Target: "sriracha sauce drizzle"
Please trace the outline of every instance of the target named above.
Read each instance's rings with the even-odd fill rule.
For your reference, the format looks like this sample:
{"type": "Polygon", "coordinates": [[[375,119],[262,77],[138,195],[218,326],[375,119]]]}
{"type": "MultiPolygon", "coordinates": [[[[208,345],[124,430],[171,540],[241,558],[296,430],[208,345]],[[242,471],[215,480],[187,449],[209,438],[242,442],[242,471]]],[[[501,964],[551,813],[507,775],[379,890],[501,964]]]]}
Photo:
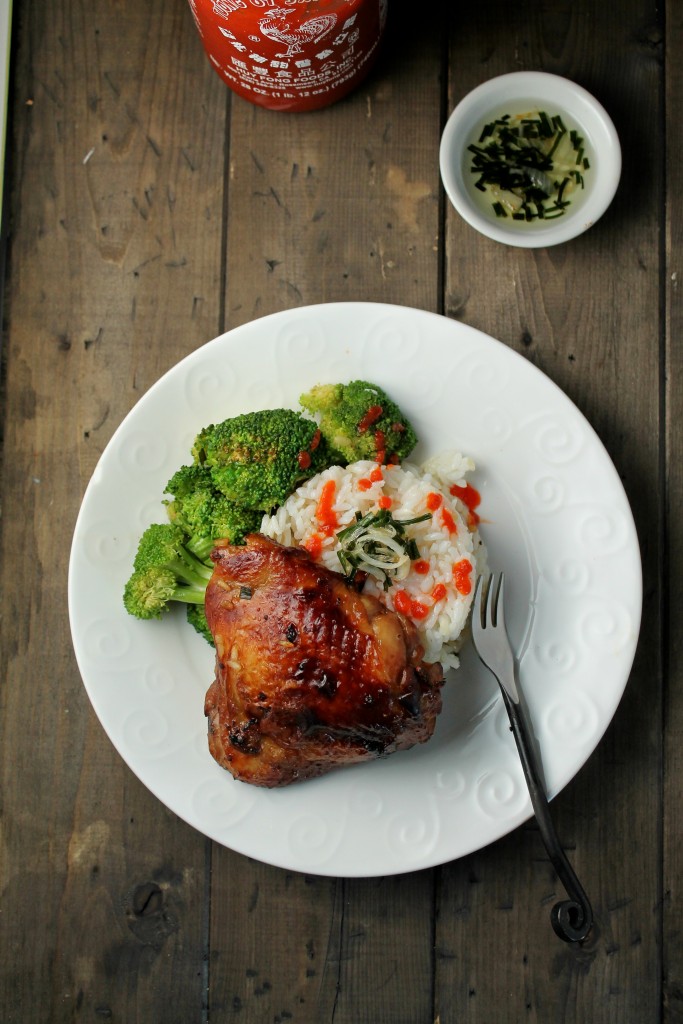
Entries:
{"type": "Polygon", "coordinates": [[[334,508],[334,504],[336,493],[336,484],[334,480],[328,480],[323,485],[321,493],[316,509],[316,518],[320,526],[323,533],[329,535],[335,530],[338,525],[338,518],[334,508]]]}
{"type": "Polygon", "coordinates": [[[481,495],[469,482],[463,486],[455,484],[451,485],[450,490],[450,494],[462,501],[468,509],[469,513],[469,524],[472,528],[479,523],[480,519],[479,515],[475,511],[481,502],[481,495]]]}

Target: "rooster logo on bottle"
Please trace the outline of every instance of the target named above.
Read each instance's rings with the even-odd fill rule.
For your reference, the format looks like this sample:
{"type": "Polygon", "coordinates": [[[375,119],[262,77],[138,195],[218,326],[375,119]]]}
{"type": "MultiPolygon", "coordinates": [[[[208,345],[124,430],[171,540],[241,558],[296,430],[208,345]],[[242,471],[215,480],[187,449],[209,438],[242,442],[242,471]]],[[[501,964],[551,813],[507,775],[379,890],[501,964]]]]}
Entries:
{"type": "Polygon", "coordinates": [[[304,45],[318,42],[334,28],[338,17],[333,14],[320,15],[312,18],[302,23],[292,26],[288,19],[291,12],[276,9],[271,11],[260,21],[259,26],[262,32],[266,37],[287,47],[286,52],[277,54],[280,57],[289,57],[303,52],[304,45]]]}

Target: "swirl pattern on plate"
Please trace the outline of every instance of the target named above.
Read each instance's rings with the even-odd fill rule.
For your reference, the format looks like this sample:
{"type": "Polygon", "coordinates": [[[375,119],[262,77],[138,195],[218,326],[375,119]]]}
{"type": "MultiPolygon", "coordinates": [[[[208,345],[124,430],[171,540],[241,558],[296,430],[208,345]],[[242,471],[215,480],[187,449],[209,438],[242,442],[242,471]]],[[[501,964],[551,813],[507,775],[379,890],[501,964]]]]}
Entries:
{"type": "Polygon", "coordinates": [[[534,416],[523,425],[530,427],[531,440],[538,456],[550,465],[563,466],[579,458],[584,450],[587,438],[584,430],[575,417],[571,419],[548,413],[534,416]]]}
{"type": "Polygon", "coordinates": [[[378,365],[387,361],[394,361],[408,369],[413,373],[419,364],[421,339],[420,334],[412,324],[398,322],[394,316],[376,318],[368,325],[363,342],[363,351],[369,364],[378,365]]]}
{"type": "Polygon", "coordinates": [[[577,692],[574,687],[560,692],[545,710],[543,717],[544,729],[554,742],[575,746],[590,745],[596,735],[600,722],[600,716],[597,706],[590,696],[583,692],[577,692]]]}
{"type": "Polygon", "coordinates": [[[342,831],[340,819],[332,817],[328,814],[301,811],[290,819],[283,835],[283,839],[291,852],[295,855],[303,870],[310,870],[321,867],[333,858],[342,840],[342,831]]]}
{"type": "Polygon", "coordinates": [[[84,656],[88,658],[91,663],[99,664],[123,658],[132,648],[132,638],[130,632],[125,628],[127,624],[114,617],[109,619],[94,618],[84,623],[81,638],[82,649],[84,656]]]}
{"type": "Polygon", "coordinates": [[[141,675],[142,684],[152,697],[169,697],[178,685],[178,681],[174,673],[169,666],[153,664],[148,666],[142,670],[141,675]]]}
{"type": "Polygon", "coordinates": [[[492,442],[501,447],[507,444],[513,436],[514,430],[514,425],[508,414],[502,409],[492,409],[484,410],[481,417],[480,426],[480,432],[483,440],[487,439],[492,442]]]}
{"type": "Polygon", "coordinates": [[[221,401],[222,396],[234,393],[239,386],[239,379],[230,362],[226,360],[217,365],[215,360],[199,359],[194,364],[189,366],[183,381],[183,388],[185,401],[190,409],[203,415],[205,408],[221,401]]]}
{"type": "Polygon", "coordinates": [[[468,388],[490,397],[502,395],[510,385],[509,365],[502,361],[491,360],[489,353],[482,351],[471,351],[457,361],[455,373],[451,372],[451,378],[457,386],[459,394],[462,389],[468,388]]]}
{"type": "Polygon", "coordinates": [[[437,799],[449,802],[457,800],[464,795],[467,789],[467,783],[464,775],[459,769],[453,768],[443,768],[437,772],[435,780],[434,793],[437,799]]]}
{"type": "Polygon", "coordinates": [[[577,650],[563,639],[549,638],[548,640],[536,645],[532,651],[541,669],[554,677],[572,672],[578,662],[579,656],[577,650]]]}
{"type": "Polygon", "coordinates": [[[409,863],[421,860],[432,852],[438,840],[439,832],[437,820],[434,813],[429,814],[425,805],[419,812],[415,809],[411,812],[399,812],[389,819],[386,828],[386,834],[387,844],[394,854],[409,863]]]}
{"type": "Polygon", "coordinates": [[[571,557],[560,559],[556,566],[551,566],[547,576],[550,584],[568,595],[579,598],[589,590],[591,583],[591,572],[586,562],[571,557]]]}
{"type": "Polygon", "coordinates": [[[375,819],[380,817],[383,812],[383,799],[381,793],[375,789],[364,786],[351,787],[348,797],[348,805],[350,813],[360,819],[375,819]]]}
{"type": "Polygon", "coordinates": [[[582,507],[576,511],[575,528],[578,542],[587,553],[603,556],[607,554],[614,555],[627,548],[631,539],[630,522],[620,509],[606,506],[582,507]]]}
{"type": "Polygon", "coordinates": [[[532,481],[529,493],[529,499],[535,511],[545,514],[552,514],[558,511],[566,501],[566,486],[554,476],[545,475],[532,481]]]}
{"type": "Polygon", "coordinates": [[[605,654],[616,657],[625,647],[632,645],[636,627],[627,609],[615,600],[610,602],[604,601],[588,600],[578,620],[578,632],[586,647],[594,654],[605,654]]]}
{"type": "Polygon", "coordinates": [[[144,757],[154,757],[167,752],[169,736],[171,731],[169,721],[165,714],[156,708],[144,707],[133,711],[124,718],[121,725],[121,730],[124,741],[128,748],[144,753],[144,757]]]}
{"type": "Polygon", "coordinates": [[[135,542],[130,536],[122,537],[117,530],[117,525],[113,520],[105,519],[92,524],[84,533],[82,540],[84,557],[94,566],[103,563],[130,563],[135,551],[135,542]]]}
{"type": "Polygon", "coordinates": [[[497,819],[504,820],[515,816],[526,806],[528,798],[525,782],[520,769],[518,773],[513,774],[500,768],[485,773],[478,782],[476,788],[476,801],[479,808],[485,815],[497,819]]]}
{"type": "Polygon", "coordinates": [[[119,450],[119,457],[122,470],[132,479],[142,479],[160,469],[168,459],[168,444],[163,435],[156,435],[150,432],[134,431],[124,439],[119,450]]]}
{"type": "Polygon", "coordinates": [[[258,794],[250,791],[248,787],[241,787],[230,779],[220,776],[204,780],[190,793],[190,809],[199,819],[212,821],[214,830],[225,838],[225,833],[236,828],[252,813],[257,803],[258,794]]]}

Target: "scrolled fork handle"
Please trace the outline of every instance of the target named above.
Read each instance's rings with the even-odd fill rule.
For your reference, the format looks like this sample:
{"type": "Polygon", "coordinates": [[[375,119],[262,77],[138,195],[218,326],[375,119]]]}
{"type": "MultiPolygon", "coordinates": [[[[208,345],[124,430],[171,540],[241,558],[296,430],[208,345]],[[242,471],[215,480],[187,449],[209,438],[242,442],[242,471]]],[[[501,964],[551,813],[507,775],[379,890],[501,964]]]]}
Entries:
{"type": "Polygon", "coordinates": [[[550,809],[534,749],[531,730],[521,703],[515,703],[501,685],[503,696],[528,787],[533,808],[544,845],[555,870],[570,899],[557,902],[551,910],[551,924],[557,935],[566,942],[583,942],[588,935],[593,925],[593,912],[587,896],[562,848],[550,813],[550,809]]]}

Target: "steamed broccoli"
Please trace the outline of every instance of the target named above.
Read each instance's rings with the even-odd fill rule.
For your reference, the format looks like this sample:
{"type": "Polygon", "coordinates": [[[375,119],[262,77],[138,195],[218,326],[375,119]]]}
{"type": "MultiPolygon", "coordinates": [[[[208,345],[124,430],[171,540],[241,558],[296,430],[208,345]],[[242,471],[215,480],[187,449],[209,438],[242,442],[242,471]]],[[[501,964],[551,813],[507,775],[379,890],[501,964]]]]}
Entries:
{"type": "Polygon", "coordinates": [[[216,499],[212,512],[212,522],[214,539],[227,539],[230,543],[237,544],[242,543],[247,534],[258,531],[264,514],[260,511],[244,508],[231,502],[222,496],[216,499]]]}
{"type": "Polygon", "coordinates": [[[268,511],[285,501],[297,486],[330,464],[329,453],[316,423],[291,410],[277,409],[243,414],[206,428],[197,436],[193,450],[196,463],[209,469],[213,485],[229,500],[246,509],[268,511]]]}
{"type": "Polygon", "coordinates": [[[214,486],[208,466],[201,464],[181,466],[168,483],[164,493],[171,494],[173,501],[166,502],[169,519],[186,533],[190,539],[187,543],[189,550],[203,559],[210,553],[204,554],[207,540],[225,539],[232,543],[241,543],[247,534],[258,530],[263,512],[241,507],[228,499],[214,486]]]}
{"type": "Polygon", "coordinates": [[[408,456],[417,443],[417,437],[411,425],[396,404],[377,385],[358,380],[345,384],[320,384],[301,396],[300,402],[304,409],[320,417],[320,431],[331,449],[341,457],[336,461],[349,462],[371,460],[383,463],[400,461],[408,456]]]}
{"type": "Polygon", "coordinates": [[[215,642],[208,625],[204,606],[197,604],[187,604],[187,619],[189,623],[210,645],[215,647],[215,642]]]}
{"type": "Polygon", "coordinates": [[[206,587],[213,571],[211,566],[202,561],[189,551],[186,545],[186,536],[180,527],[168,524],[154,524],[147,528],[141,537],[133,565],[133,571],[124,588],[124,605],[129,614],[142,619],[159,618],[168,610],[171,600],[203,606],[206,587]]]}

